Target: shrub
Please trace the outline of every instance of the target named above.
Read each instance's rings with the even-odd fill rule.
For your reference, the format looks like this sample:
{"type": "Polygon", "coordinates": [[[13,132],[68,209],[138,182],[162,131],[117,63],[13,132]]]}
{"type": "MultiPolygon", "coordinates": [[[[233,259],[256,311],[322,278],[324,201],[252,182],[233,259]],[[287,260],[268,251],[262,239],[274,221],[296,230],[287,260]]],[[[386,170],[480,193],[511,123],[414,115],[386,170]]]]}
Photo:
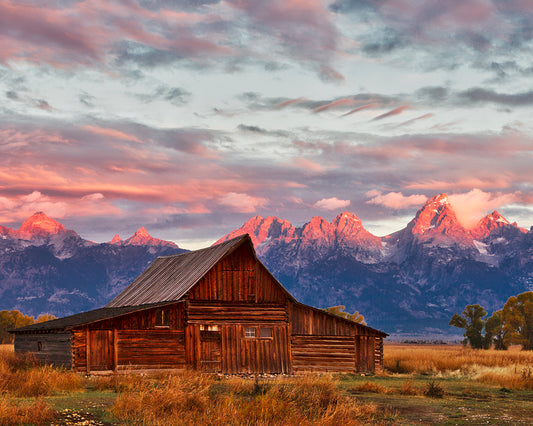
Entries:
{"type": "Polygon", "coordinates": [[[434,381],[431,381],[427,383],[424,393],[425,396],[433,398],[443,398],[444,394],[444,388],[439,383],[434,381]]]}
{"type": "Polygon", "coordinates": [[[399,392],[402,395],[415,395],[419,394],[412,380],[405,380],[400,387],[399,392]]]}

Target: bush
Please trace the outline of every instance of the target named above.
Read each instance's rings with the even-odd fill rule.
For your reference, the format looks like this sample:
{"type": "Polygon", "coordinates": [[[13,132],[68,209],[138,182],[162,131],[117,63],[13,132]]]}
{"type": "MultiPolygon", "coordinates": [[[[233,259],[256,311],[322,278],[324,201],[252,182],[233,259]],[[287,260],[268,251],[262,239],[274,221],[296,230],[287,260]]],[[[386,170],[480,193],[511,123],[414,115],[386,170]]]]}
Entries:
{"type": "Polygon", "coordinates": [[[431,381],[427,383],[424,393],[425,396],[433,398],[443,398],[444,394],[444,388],[438,383],[434,381],[431,381]]]}

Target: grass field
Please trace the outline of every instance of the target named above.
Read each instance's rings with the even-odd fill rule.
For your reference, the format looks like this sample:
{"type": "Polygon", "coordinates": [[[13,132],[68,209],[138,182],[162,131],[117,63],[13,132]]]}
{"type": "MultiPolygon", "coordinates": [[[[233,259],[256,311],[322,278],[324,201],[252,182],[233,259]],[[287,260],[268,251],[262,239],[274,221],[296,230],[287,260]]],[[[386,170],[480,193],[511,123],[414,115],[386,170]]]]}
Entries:
{"type": "Polygon", "coordinates": [[[0,346],[0,425],[25,424],[67,425],[86,424],[117,425],[221,424],[234,425],[317,425],[408,424],[533,424],[533,352],[526,352],[513,348],[509,351],[475,351],[456,345],[435,346],[387,344],[385,348],[385,372],[372,376],[347,374],[333,375],[259,378],[223,377],[187,372],[179,374],[129,375],[101,377],[89,377],[32,363],[31,359],[15,357],[11,345],[0,346]]]}

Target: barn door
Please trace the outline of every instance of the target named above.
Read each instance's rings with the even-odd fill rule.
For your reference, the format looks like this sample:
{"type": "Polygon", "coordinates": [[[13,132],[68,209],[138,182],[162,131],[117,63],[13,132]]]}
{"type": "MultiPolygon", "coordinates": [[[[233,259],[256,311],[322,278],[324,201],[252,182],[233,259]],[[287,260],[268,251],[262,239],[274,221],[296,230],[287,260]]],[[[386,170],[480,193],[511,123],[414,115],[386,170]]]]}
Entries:
{"type": "Polygon", "coordinates": [[[210,372],[221,372],[221,334],[220,327],[216,325],[210,325],[208,326],[200,326],[200,367],[201,371],[210,372]]]}
{"type": "Polygon", "coordinates": [[[90,371],[109,370],[113,370],[113,361],[114,357],[113,350],[113,330],[90,330],[89,341],[88,347],[89,351],[88,355],[89,361],[90,371]]]}

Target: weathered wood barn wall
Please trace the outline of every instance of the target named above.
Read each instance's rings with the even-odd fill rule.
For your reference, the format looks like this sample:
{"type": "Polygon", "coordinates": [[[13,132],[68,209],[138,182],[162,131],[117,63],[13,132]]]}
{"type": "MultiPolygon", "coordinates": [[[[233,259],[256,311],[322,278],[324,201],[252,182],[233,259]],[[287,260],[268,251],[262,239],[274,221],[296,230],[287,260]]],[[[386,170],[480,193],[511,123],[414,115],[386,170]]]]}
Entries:
{"type": "Polygon", "coordinates": [[[250,238],[246,235],[209,248],[178,255],[158,258],[127,288],[103,308],[14,330],[16,352],[33,352],[41,361],[62,365],[81,372],[191,368],[208,372],[237,373],[295,373],[307,371],[326,372],[372,372],[383,367],[383,339],[388,334],[299,303],[292,297],[257,258],[250,238]]]}

